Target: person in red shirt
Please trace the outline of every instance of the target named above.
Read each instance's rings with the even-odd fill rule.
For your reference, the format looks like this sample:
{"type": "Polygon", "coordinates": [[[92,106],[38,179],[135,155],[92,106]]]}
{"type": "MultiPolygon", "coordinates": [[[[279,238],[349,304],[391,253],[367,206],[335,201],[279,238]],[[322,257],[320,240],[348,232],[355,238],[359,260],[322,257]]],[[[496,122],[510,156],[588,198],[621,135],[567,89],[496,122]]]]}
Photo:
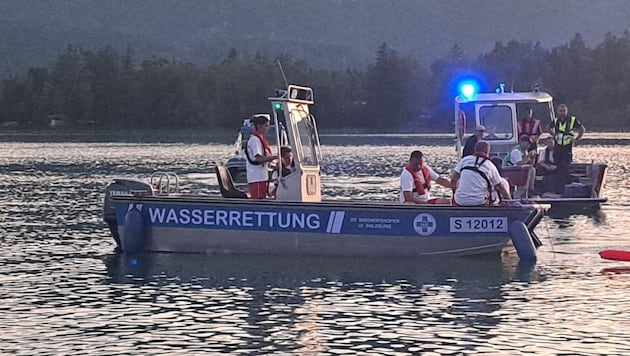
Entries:
{"type": "Polygon", "coordinates": [[[525,117],[521,118],[518,122],[517,129],[518,136],[521,137],[521,135],[526,135],[530,137],[531,144],[528,151],[537,151],[537,145],[539,137],[542,133],[542,129],[540,120],[534,118],[532,106],[525,109],[525,117]]]}

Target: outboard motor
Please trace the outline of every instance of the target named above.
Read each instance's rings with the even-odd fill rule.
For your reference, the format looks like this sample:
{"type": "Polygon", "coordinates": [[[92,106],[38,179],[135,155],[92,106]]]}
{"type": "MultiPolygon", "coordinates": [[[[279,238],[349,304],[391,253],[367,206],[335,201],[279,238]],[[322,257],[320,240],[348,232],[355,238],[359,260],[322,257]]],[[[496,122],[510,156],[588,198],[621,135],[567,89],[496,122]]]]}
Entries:
{"type": "Polygon", "coordinates": [[[120,196],[135,196],[139,195],[148,196],[153,196],[154,192],[153,187],[149,184],[143,181],[132,179],[124,179],[116,178],[113,182],[108,185],[105,191],[105,196],[103,208],[103,219],[107,224],[119,248],[120,246],[120,238],[118,232],[118,227],[115,212],[115,208],[111,197],[120,196]]]}

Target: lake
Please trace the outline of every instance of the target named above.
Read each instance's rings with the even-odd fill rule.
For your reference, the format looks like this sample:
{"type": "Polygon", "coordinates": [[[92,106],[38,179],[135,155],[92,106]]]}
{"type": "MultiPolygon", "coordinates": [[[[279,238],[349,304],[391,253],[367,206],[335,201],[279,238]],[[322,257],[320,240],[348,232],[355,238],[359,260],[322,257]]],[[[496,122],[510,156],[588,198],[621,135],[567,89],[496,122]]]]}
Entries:
{"type": "MultiPolygon", "coordinates": [[[[219,194],[213,167],[215,161],[228,159],[233,147],[229,139],[211,143],[200,140],[160,140],[165,143],[86,140],[76,137],[46,141],[46,137],[4,137],[0,143],[1,255],[0,276],[0,349],[4,354],[35,355],[96,354],[304,354],[459,355],[464,354],[557,355],[630,354],[630,263],[601,260],[597,252],[606,249],[630,249],[629,181],[625,178],[630,168],[630,149],[623,135],[599,135],[574,149],[577,162],[605,161],[609,166],[605,195],[610,199],[599,211],[578,215],[545,217],[536,230],[544,245],[539,248],[537,265],[519,264],[512,255],[499,258],[386,259],[254,256],[214,256],[158,253],[130,256],[119,254],[101,216],[103,191],[112,178],[122,176],[146,179],[156,170],[178,172],[184,191],[219,194]]],[[[323,136],[323,194],[330,199],[397,199],[399,174],[412,149],[423,150],[428,164],[445,175],[457,161],[451,139],[392,135],[323,136]]],[[[448,191],[437,186],[435,195],[448,195],[448,191]]]]}

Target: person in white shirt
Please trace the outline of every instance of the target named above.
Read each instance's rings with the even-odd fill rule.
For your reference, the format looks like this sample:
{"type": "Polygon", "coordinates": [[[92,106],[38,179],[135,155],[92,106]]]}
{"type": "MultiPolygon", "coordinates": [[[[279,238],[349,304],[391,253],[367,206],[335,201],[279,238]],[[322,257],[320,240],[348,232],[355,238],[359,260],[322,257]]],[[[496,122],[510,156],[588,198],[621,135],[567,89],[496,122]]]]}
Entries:
{"type": "Polygon", "coordinates": [[[496,167],[489,159],[490,145],[487,141],[480,141],[476,144],[474,153],[461,159],[454,169],[453,175],[451,181],[454,192],[454,204],[461,206],[475,206],[490,205],[491,194],[493,188],[497,190],[503,199],[511,199],[509,189],[504,182],[499,173],[496,167]]]}
{"type": "Polygon", "coordinates": [[[431,187],[431,180],[447,188],[451,188],[451,183],[448,179],[441,177],[430,167],[424,163],[422,152],[416,150],[412,152],[408,163],[402,171],[400,178],[401,190],[399,198],[400,202],[406,204],[450,204],[450,200],[442,198],[431,198],[429,191],[431,187]]]}
{"type": "Polygon", "coordinates": [[[512,149],[505,157],[503,162],[504,172],[510,168],[506,168],[513,166],[526,167],[527,169],[527,180],[525,186],[525,197],[529,194],[538,194],[534,191],[535,187],[535,181],[536,171],[534,167],[537,156],[537,151],[528,151],[532,143],[530,137],[524,134],[519,137],[519,144],[512,148],[512,149]]]}
{"type": "Polygon", "coordinates": [[[252,118],[251,121],[254,127],[250,137],[248,140],[245,152],[246,158],[246,166],[247,180],[251,199],[263,199],[267,197],[269,180],[269,163],[277,159],[278,155],[273,155],[271,148],[264,136],[269,132],[269,118],[265,116],[260,115],[252,118]]]}

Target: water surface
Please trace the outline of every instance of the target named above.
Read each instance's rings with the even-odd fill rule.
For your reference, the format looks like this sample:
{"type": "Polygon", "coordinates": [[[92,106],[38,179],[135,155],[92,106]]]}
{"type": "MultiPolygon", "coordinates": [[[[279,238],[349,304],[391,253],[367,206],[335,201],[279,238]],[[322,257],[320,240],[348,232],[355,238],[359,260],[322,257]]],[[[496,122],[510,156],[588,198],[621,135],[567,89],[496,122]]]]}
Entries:
{"type": "MultiPolygon", "coordinates": [[[[218,195],[213,163],[230,157],[231,144],[186,143],[12,142],[0,143],[0,259],[0,349],[3,353],[24,355],[97,354],[211,354],[219,352],[237,354],[541,354],[630,354],[630,299],[628,295],[630,264],[601,260],[597,253],[604,249],[630,249],[628,204],[630,148],[607,141],[576,147],[577,161],[605,161],[610,167],[606,192],[609,200],[599,212],[544,218],[536,231],[543,242],[536,265],[520,265],[512,255],[501,258],[407,259],[235,256],[213,256],[157,253],[128,256],[114,252],[114,244],[101,218],[102,193],[112,177],[124,176],[146,179],[156,170],[177,171],[185,191],[218,195]]],[[[454,149],[447,143],[415,137],[381,137],[375,145],[366,137],[324,138],[323,192],[329,199],[397,199],[398,177],[411,149],[421,149],[434,169],[445,174],[455,163],[454,149]]],[[[447,195],[448,191],[437,188],[435,193],[447,195]]]]}

